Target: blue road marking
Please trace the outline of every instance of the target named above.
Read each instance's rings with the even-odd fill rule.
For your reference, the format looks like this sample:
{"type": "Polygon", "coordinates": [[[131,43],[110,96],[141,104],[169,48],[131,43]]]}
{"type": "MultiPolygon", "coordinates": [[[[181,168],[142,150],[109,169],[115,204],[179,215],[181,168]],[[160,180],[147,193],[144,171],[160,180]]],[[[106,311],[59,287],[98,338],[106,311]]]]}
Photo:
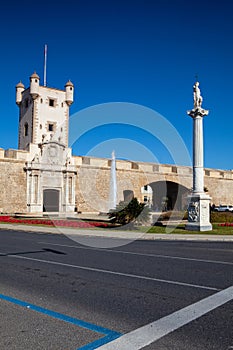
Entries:
{"type": "Polygon", "coordinates": [[[83,346],[82,347],[77,349],[78,350],[90,350],[99,349],[97,348],[112,341],[115,339],[119,338],[122,334],[110,331],[109,334],[104,337],[97,340],[93,342],[83,346]]]}
{"type": "Polygon", "coordinates": [[[1,294],[0,295],[0,299],[4,300],[6,301],[29,309],[49,316],[80,327],[99,333],[106,335],[99,339],[80,348],[77,350],[92,350],[96,349],[100,346],[105,344],[121,336],[122,334],[103,327],[80,320],[51,310],[37,306],[15,298],[1,294]]]}

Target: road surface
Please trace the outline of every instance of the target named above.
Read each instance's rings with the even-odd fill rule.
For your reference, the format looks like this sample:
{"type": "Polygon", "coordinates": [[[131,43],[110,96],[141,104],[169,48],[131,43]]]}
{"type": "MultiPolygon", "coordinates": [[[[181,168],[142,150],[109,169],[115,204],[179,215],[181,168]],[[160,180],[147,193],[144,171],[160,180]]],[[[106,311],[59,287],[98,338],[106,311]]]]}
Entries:
{"type": "Polygon", "coordinates": [[[163,350],[167,349],[190,350],[228,350],[233,348],[233,243],[229,242],[157,241],[137,241],[124,245],[110,249],[95,248],[79,244],[61,234],[34,233],[0,230],[0,309],[1,313],[0,326],[1,331],[0,348],[5,350],[35,350],[112,349],[129,350],[144,349],[163,350]]]}

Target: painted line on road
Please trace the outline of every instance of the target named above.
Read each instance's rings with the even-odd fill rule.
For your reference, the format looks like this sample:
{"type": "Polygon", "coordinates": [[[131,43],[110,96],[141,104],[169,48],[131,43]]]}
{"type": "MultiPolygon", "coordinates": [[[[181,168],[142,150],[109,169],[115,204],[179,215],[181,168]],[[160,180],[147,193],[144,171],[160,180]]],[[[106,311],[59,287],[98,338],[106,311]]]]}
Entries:
{"type": "Polygon", "coordinates": [[[79,327],[87,329],[94,332],[104,334],[105,336],[93,342],[83,346],[79,349],[85,350],[94,349],[107,343],[121,336],[122,334],[100,326],[86,322],[82,320],[71,317],[54,311],[44,308],[35,305],[3,294],[0,294],[0,299],[17,305],[39,313],[44,314],[48,316],[65,322],[70,323],[79,327]]]}
{"type": "Polygon", "coordinates": [[[115,349],[126,350],[131,349],[138,350],[143,348],[147,346],[172,332],[193,321],[213,310],[219,307],[232,300],[233,300],[233,286],[228,288],[208,297],[197,302],[156,321],[144,326],[124,335],[121,337],[109,343],[98,348],[100,350],[117,350],[115,349]]]}
{"type": "Polygon", "coordinates": [[[181,282],[168,280],[153,278],[154,277],[143,276],[132,274],[118,272],[102,269],[88,267],[70,264],[58,262],[56,261],[45,260],[17,255],[16,255],[10,254],[12,255],[7,255],[7,257],[11,257],[19,259],[23,259],[27,260],[40,262],[43,263],[57,265],[67,267],[76,268],[81,270],[97,272],[102,273],[110,274],[118,276],[128,277],[137,279],[148,280],[163,283],[171,284],[176,285],[201,289],[217,291],[221,290],[222,289],[207,286],[192,284],[181,282]]]}
{"type": "Polygon", "coordinates": [[[77,349],[78,350],[92,350],[97,349],[102,346],[110,342],[111,342],[121,336],[123,335],[119,333],[116,333],[119,335],[117,336],[110,334],[91,343],[85,345],[77,349]]]}
{"type": "Polygon", "coordinates": [[[52,243],[44,242],[38,242],[38,244],[45,244],[57,246],[66,247],[71,248],[88,250],[101,251],[109,252],[114,253],[118,253],[131,255],[135,255],[149,257],[161,258],[170,259],[180,260],[191,261],[201,262],[208,263],[220,264],[233,266],[233,262],[219,261],[215,260],[199,259],[182,257],[166,255],[155,254],[141,253],[125,251],[101,248],[93,248],[70,245],[52,243]]]}

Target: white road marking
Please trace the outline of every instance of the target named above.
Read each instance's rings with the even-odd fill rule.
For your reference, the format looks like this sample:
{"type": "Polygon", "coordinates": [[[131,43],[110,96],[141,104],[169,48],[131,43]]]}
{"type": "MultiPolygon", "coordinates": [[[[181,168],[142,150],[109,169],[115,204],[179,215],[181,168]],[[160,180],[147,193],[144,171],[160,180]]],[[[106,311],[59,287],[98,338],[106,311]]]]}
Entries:
{"type": "Polygon", "coordinates": [[[103,251],[109,252],[126,254],[133,255],[143,256],[159,258],[172,259],[201,262],[208,263],[220,264],[233,266],[233,262],[219,261],[213,260],[199,259],[182,257],[166,255],[153,254],[143,253],[132,252],[126,251],[109,249],[99,248],[95,248],[85,247],[70,245],[52,243],[44,242],[37,242],[40,244],[46,244],[58,246],[71,248],[88,250],[103,251]]]}
{"type": "Polygon", "coordinates": [[[128,349],[138,350],[154,342],[185,325],[189,323],[232,300],[233,298],[233,286],[228,288],[195,303],[156,321],[144,326],[124,335],[117,339],[109,343],[98,348],[100,350],[130,350],[128,349]]]}
{"type": "Polygon", "coordinates": [[[105,273],[114,275],[127,277],[145,280],[148,280],[157,282],[170,284],[188,287],[198,288],[201,289],[219,291],[220,289],[212,287],[200,285],[186,283],[182,282],[167,280],[150,277],[124,273],[118,272],[102,269],[88,267],[76,265],[58,262],[56,261],[45,260],[34,258],[27,257],[19,255],[18,255],[11,254],[6,256],[10,257],[27,260],[50,264],[68,267],[75,268],[83,270],[105,273]]]}

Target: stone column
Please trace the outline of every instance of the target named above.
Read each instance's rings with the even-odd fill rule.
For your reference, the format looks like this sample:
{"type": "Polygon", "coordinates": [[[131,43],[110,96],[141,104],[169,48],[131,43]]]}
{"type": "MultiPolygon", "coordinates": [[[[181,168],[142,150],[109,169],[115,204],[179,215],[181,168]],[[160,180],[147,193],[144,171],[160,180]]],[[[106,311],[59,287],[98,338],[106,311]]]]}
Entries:
{"type": "Polygon", "coordinates": [[[193,118],[193,187],[191,195],[188,198],[189,205],[188,208],[188,222],[186,226],[186,230],[201,231],[207,231],[212,230],[212,226],[210,222],[210,201],[211,199],[204,191],[203,152],[203,117],[208,115],[209,111],[202,108],[201,106],[202,102],[202,98],[200,94],[199,84],[197,81],[194,86],[194,109],[186,113],[193,118]]]}
{"type": "Polygon", "coordinates": [[[194,114],[193,115],[192,110],[189,115],[193,118],[193,193],[203,193],[204,189],[204,184],[203,163],[203,117],[208,114],[208,110],[195,110],[194,114]]]}

